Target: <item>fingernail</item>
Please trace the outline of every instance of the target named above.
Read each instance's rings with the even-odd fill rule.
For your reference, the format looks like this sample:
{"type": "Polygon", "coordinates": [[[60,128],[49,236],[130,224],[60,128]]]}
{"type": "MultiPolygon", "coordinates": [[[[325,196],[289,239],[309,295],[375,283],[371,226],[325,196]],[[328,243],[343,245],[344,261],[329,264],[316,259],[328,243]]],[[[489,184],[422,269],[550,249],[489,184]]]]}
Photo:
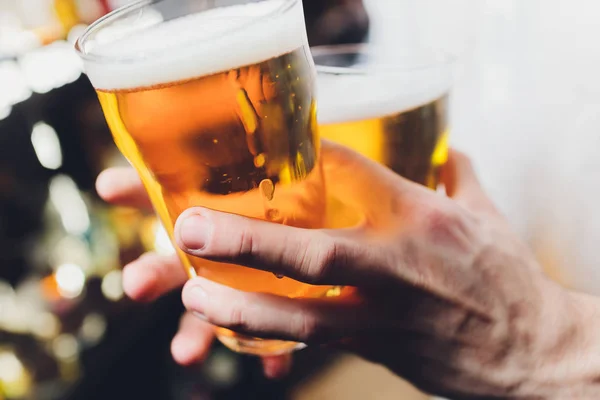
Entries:
{"type": "Polygon", "coordinates": [[[210,234],[210,224],[208,220],[200,215],[194,214],[185,219],[182,223],[179,232],[182,243],[188,250],[202,250],[205,246],[210,234]]]}
{"type": "Polygon", "coordinates": [[[204,299],[208,297],[207,293],[206,292],[203,287],[197,286],[195,286],[191,288],[191,292],[195,298],[204,299]]]}

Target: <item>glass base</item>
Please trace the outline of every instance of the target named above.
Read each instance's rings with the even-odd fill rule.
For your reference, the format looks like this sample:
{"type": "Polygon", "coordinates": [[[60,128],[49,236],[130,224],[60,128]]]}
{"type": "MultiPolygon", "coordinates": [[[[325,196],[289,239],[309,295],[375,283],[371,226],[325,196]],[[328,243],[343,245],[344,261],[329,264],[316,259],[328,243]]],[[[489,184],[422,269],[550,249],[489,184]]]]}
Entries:
{"type": "Polygon", "coordinates": [[[267,357],[270,356],[276,356],[288,354],[306,347],[306,345],[301,343],[275,340],[270,340],[255,338],[244,336],[223,328],[216,328],[216,336],[221,343],[231,350],[238,353],[267,357]]]}

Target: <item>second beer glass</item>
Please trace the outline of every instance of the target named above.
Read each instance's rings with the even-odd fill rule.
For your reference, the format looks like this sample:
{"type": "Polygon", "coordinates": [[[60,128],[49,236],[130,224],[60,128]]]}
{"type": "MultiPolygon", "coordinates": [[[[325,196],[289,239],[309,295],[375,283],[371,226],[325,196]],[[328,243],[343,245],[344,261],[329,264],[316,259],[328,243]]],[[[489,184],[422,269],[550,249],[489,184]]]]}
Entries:
{"type": "MultiPolygon", "coordinates": [[[[452,80],[452,63],[450,58],[437,55],[418,53],[407,55],[392,55],[382,52],[379,47],[365,44],[316,47],[312,49],[318,76],[319,124],[320,136],[348,147],[375,161],[379,162],[407,179],[434,189],[438,187],[440,167],[447,161],[449,133],[448,112],[448,101],[452,80]]],[[[346,227],[358,222],[361,216],[348,208],[347,202],[336,193],[331,193],[329,200],[329,226],[334,227],[346,227]]]]}

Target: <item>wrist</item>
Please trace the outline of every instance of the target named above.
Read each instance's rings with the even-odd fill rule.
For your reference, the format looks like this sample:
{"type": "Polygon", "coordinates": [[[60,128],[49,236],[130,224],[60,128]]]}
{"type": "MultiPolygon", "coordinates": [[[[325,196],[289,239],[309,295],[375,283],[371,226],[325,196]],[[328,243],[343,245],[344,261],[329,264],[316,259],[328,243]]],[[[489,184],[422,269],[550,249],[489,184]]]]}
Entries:
{"type": "MultiPolygon", "coordinates": [[[[569,299],[569,310],[573,317],[573,338],[570,342],[566,355],[570,374],[582,384],[589,385],[593,385],[600,390],[600,300],[596,297],[581,293],[571,292],[566,292],[569,299]]],[[[594,398],[600,398],[599,394],[598,396],[594,398]]]]}
{"type": "Polygon", "coordinates": [[[541,310],[534,336],[535,345],[528,363],[531,369],[530,378],[522,389],[526,395],[548,399],[560,399],[569,398],[592,399],[600,398],[600,321],[600,301],[594,297],[569,291],[552,282],[547,281],[544,285],[541,310]]]}

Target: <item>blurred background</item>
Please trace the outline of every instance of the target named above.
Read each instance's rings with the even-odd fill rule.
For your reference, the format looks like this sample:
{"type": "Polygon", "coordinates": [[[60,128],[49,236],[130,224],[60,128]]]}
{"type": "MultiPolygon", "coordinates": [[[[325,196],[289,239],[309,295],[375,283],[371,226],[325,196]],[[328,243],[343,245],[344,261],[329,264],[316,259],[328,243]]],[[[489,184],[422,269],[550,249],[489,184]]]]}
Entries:
{"type": "MultiPolygon", "coordinates": [[[[346,355],[310,348],[298,353],[291,377],[273,383],[263,379],[257,360],[234,354],[217,345],[204,365],[186,369],[174,365],[168,349],[182,310],[178,292],[150,305],[134,304],[122,295],[120,268],[146,250],[172,251],[164,232],[151,215],[105,205],[94,191],[95,178],[102,169],[124,163],[112,141],[96,97],[73,49],[73,42],[90,22],[128,1],[118,0],[0,0],[0,399],[326,399],[423,399],[428,398],[382,369],[346,355]]],[[[487,189],[522,237],[530,243],[549,274],[564,285],[600,294],[600,279],[595,248],[600,235],[600,222],[592,218],[600,189],[600,93],[599,4],[593,0],[421,0],[303,0],[311,45],[361,42],[376,39],[392,51],[410,38],[403,34],[402,14],[406,7],[421,7],[427,13],[419,39],[461,55],[451,99],[452,144],[470,153],[487,189]]]]}

